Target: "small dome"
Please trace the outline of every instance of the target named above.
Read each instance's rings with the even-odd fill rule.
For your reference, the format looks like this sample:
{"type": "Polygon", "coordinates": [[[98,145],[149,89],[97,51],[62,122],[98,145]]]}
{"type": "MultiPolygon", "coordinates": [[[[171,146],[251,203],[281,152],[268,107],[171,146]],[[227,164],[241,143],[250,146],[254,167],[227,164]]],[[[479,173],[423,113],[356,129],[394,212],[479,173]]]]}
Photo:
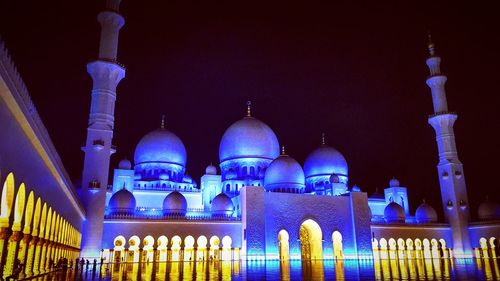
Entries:
{"type": "Polygon", "coordinates": [[[361,192],[361,188],[359,187],[360,186],[354,185],[351,190],[353,192],[361,192]]]}
{"type": "Polygon", "coordinates": [[[119,169],[130,170],[132,166],[131,162],[129,160],[125,159],[124,159],[120,161],[118,167],[119,169]]]}
{"type": "Polygon", "coordinates": [[[223,193],[218,194],[213,200],[211,204],[211,211],[213,215],[231,215],[234,211],[234,205],[230,197],[223,193]]]}
{"type": "Polygon", "coordinates": [[[205,174],[210,175],[217,175],[217,168],[211,164],[210,165],[206,167],[205,174]]]}
{"type": "Polygon", "coordinates": [[[136,147],[134,158],[135,165],[139,165],[145,163],[165,163],[176,164],[185,167],[186,163],[186,150],[181,140],[173,133],[165,129],[158,129],[145,135],[139,142],[136,147]]]}
{"type": "Polygon", "coordinates": [[[112,195],[109,202],[108,207],[112,213],[134,213],[136,206],[136,200],[134,196],[131,192],[124,188],[123,188],[112,195]]]}
{"type": "Polygon", "coordinates": [[[389,182],[389,186],[392,187],[400,187],[400,183],[396,178],[392,178],[389,182]]]}
{"type": "Polygon", "coordinates": [[[437,213],[435,209],[430,205],[424,202],[416,209],[415,217],[418,224],[419,223],[432,223],[437,222],[437,213]]]}
{"type": "Polygon", "coordinates": [[[491,201],[488,198],[485,200],[479,205],[478,210],[478,216],[479,220],[500,220],[500,205],[496,203],[491,201]]]}
{"type": "Polygon", "coordinates": [[[232,159],[245,158],[262,158],[272,160],[279,156],[279,144],[276,136],[270,127],[261,121],[253,117],[246,117],[232,124],[225,132],[221,140],[219,150],[219,157],[221,162],[232,159]]]}
{"type": "Polygon", "coordinates": [[[187,202],[185,198],[181,193],[177,191],[172,192],[166,196],[163,202],[163,213],[166,214],[176,214],[185,215],[187,210],[187,202]]]}
{"type": "Polygon", "coordinates": [[[385,208],[384,211],[384,217],[386,222],[391,223],[404,223],[405,221],[405,212],[402,206],[394,202],[390,202],[385,208]]]}
{"type": "Polygon", "coordinates": [[[294,159],[287,155],[280,155],[279,157],[272,161],[266,171],[264,179],[264,186],[267,191],[271,191],[290,190],[290,192],[297,193],[301,192],[305,187],[305,178],[303,170],[299,163],[294,159]]]}
{"type": "Polygon", "coordinates": [[[348,173],[348,168],[346,160],[342,154],[337,150],[327,145],[323,144],[308,155],[304,164],[304,170],[306,178],[313,176],[325,175],[330,176],[333,174],[347,177],[348,173]]]}

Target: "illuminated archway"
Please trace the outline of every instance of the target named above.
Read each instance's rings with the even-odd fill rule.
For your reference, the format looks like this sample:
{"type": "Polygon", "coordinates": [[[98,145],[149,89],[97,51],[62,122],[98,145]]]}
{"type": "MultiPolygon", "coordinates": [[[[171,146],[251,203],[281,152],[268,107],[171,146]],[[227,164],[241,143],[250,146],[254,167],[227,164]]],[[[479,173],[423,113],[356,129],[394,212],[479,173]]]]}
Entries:
{"type": "Polygon", "coordinates": [[[194,248],[195,240],[193,236],[189,235],[184,239],[184,261],[192,261],[194,258],[194,248]]]}
{"type": "Polygon", "coordinates": [[[125,237],[121,236],[117,236],[114,240],[114,249],[113,253],[114,253],[113,261],[116,263],[117,263],[121,262],[124,256],[125,245],[126,241],[125,237]]]}
{"type": "MultiPolygon", "coordinates": [[[[24,212],[24,223],[23,228],[22,230],[23,234],[31,234],[31,226],[33,218],[34,208],[34,195],[33,191],[31,191],[28,196],[25,209],[24,212]]],[[[24,239],[21,239],[19,243],[19,247],[17,255],[17,259],[23,264],[25,264],[25,260],[26,254],[28,251],[29,243],[28,245],[28,240],[24,239]]]]}
{"type": "Polygon", "coordinates": [[[209,255],[210,259],[219,259],[219,255],[220,241],[219,237],[214,235],[210,239],[210,250],[209,255]]]}
{"type": "Polygon", "coordinates": [[[430,247],[430,243],[428,239],[426,238],[425,238],[422,243],[423,247],[423,257],[427,259],[430,258],[432,258],[430,247]]]}
{"type": "MultiPolygon", "coordinates": [[[[13,173],[9,173],[6,178],[3,184],[1,199],[0,210],[0,227],[9,228],[10,226],[10,216],[12,208],[14,201],[15,188],[14,177],[13,173]]],[[[0,250],[3,249],[3,246],[0,250]]]]}
{"type": "Polygon", "coordinates": [[[490,257],[489,256],[488,251],[488,242],[486,238],[482,237],[481,237],[479,241],[480,246],[481,250],[481,257],[486,258],[490,257]]]}
{"type": "Polygon", "coordinates": [[[204,260],[206,259],[207,249],[207,245],[208,241],[206,237],[202,235],[203,236],[198,237],[197,242],[196,240],[197,247],[196,251],[197,253],[197,257],[196,255],[197,260],[204,260]]]}
{"type": "Polygon", "coordinates": [[[289,260],[289,235],[287,231],[283,229],[278,233],[278,238],[279,256],[280,260],[289,260]]]}
{"type": "Polygon", "coordinates": [[[388,257],[387,244],[388,244],[386,239],[385,238],[381,238],[379,242],[380,248],[380,258],[383,259],[387,259],[388,257]]]}
{"type": "Polygon", "coordinates": [[[180,254],[182,239],[177,235],[171,238],[171,261],[179,261],[180,259],[180,254]]]}
{"type": "Polygon", "coordinates": [[[167,261],[167,256],[168,238],[165,236],[163,235],[159,237],[157,241],[157,249],[159,252],[159,260],[160,262],[164,262],[167,261]]]}
{"type": "Polygon", "coordinates": [[[342,236],[340,232],[338,231],[334,231],[332,235],[333,247],[334,259],[343,259],[343,251],[342,236]]]}
{"type": "Polygon", "coordinates": [[[398,238],[397,242],[398,250],[398,255],[397,255],[399,259],[404,259],[405,257],[405,250],[406,250],[405,246],[405,242],[402,238],[398,238]]]}
{"type": "Polygon", "coordinates": [[[449,254],[448,250],[446,246],[446,241],[443,239],[439,239],[439,246],[441,253],[441,257],[445,258],[449,258],[449,254]]]}
{"type": "Polygon", "coordinates": [[[143,258],[142,260],[147,263],[149,262],[153,262],[154,260],[154,239],[150,234],[143,239],[143,258]]]}
{"type": "Polygon", "coordinates": [[[489,241],[489,245],[491,254],[489,255],[493,258],[497,258],[500,257],[499,250],[499,246],[498,239],[495,237],[490,237],[489,241]]]}
{"type": "Polygon", "coordinates": [[[300,227],[299,233],[301,248],[301,256],[303,260],[318,259],[322,259],[322,232],[320,226],[314,221],[310,219],[304,221],[300,227]]]}
{"type": "Polygon", "coordinates": [[[231,237],[226,235],[222,239],[222,248],[221,259],[224,261],[232,260],[232,252],[231,254],[232,248],[232,241],[231,237]]]}
{"type": "Polygon", "coordinates": [[[432,239],[431,240],[431,249],[432,257],[435,258],[440,258],[439,245],[438,241],[434,238],[432,239]]]}
{"type": "Polygon", "coordinates": [[[128,242],[129,246],[128,249],[128,253],[127,262],[139,262],[139,251],[140,239],[138,236],[134,235],[135,236],[130,237],[128,242]]]}
{"type": "Polygon", "coordinates": [[[407,257],[410,259],[414,259],[415,257],[415,253],[413,240],[409,238],[406,241],[407,257]]]}
{"type": "Polygon", "coordinates": [[[389,249],[389,258],[392,259],[396,259],[397,242],[396,241],[394,238],[390,238],[388,241],[389,249]]]}

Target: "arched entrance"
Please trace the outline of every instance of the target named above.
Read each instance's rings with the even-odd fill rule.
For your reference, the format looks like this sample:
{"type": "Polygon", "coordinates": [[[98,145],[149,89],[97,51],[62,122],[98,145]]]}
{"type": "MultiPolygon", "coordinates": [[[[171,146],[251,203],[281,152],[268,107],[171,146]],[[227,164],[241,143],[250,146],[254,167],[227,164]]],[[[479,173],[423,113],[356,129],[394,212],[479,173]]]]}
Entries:
{"type": "Polygon", "coordinates": [[[303,260],[318,259],[322,259],[322,232],[320,226],[314,221],[310,219],[304,221],[301,226],[299,232],[300,241],[301,247],[301,257],[303,260]]]}
{"type": "Polygon", "coordinates": [[[149,235],[145,237],[143,241],[143,254],[142,261],[147,262],[153,262],[154,260],[154,238],[150,235],[149,235]]]}
{"type": "Polygon", "coordinates": [[[230,260],[232,259],[231,254],[232,241],[231,237],[226,235],[226,236],[223,237],[222,242],[222,260],[226,260],[224,261],[230,260]]]}
{"type": "Polygon", "coordinates": [[[184,239],[184,261],[192,261],[194,258],[194,245],[195,241],[193,236],[189,235],[184,239]]]}
{"type": "Polygon", "coordinates": [[[129,244],[127,262],[139,262],[139,249],[140,239],[139,237],[134,235],[135,236],[130,237],[128,243],[129,241],[129,244]]]}
{"type": "Polygon", "coordinates": [[[157,241],[157,249],[159,252],[159,260],[160,262],[164,262],[167,261],[167,256],[168,238],[165,236],[163,235],[159,237],[157,241]]]}
{"type": "Polygon", "coordinates": [[[171,261],[178,261],[180,260],[180,256],[181,244],[182,240],[179,236],[175,235],[177,236],[173,236],[171,240],[171,261]]]}
{"type": "Polygon", "coordinates": [[[334,231],[332,235],[333,247],[334,259],[343,259],[343,253],[342,236],[340,232],[338,231],[334,231]]]}
{"type": "Polygon", "coordinates": [[[278,234],[279,254],[279,259],[282,260],[289,260],[289,235],[287,231],[283,229],[278,234]]]}
{"type": "Polygon", "coordinates": [[[113,256],[114,254],[113,261],[116,263],[118,263],[122,261],[124,254],[126,240],[125,237],[124,237],[120,235],[115,238],[114,241],[113,256]]]}
{"type": "Polygon", "coordinates": [[[197,246],[196,252],[197,254],[197,260],[204,260],[206,259],[207,247],[207,243],[208,241],[206,237],[202,235],[202,236],[199,237],[196,242],[197,246]]]}

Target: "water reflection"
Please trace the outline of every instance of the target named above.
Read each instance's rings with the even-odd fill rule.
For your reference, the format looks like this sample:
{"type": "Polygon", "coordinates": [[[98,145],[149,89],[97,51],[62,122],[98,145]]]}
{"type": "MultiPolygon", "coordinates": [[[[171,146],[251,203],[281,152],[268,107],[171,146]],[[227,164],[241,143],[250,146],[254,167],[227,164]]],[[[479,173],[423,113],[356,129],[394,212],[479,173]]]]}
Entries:
{"type": "Polygon", "coordinates": [[[112,281],[155,281],[178,280],[188,281],[217,280],[229,281],[248,280],[278,280],[282,281],[295,280],[366,280],[433,280],[437,279],[454,280],[500,280],[499,259],[493,258],[463,260],[441,259],[404,259],[344,260],[328,260],[324,261],[314,260],[301,262],[300,260],[282,261],[261,261],[243,262],[237,261],[202,261],[143,263],[128,263],[106,264],[92,272],[91,267],[77,272],[70,270],[66,273],[50,274],[37,278],[36,281],[47,281],[51,280],[64,281],[97,280],[112,281]]]}

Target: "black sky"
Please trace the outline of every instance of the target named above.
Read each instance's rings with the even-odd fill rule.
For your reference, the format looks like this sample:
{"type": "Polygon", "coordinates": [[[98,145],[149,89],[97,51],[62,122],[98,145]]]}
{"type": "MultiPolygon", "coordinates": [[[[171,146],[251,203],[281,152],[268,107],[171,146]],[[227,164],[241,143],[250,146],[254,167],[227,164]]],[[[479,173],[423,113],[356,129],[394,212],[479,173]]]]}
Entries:
{"type": "MultiPolygon", "coordinates": [[[[496,176],[500,154],[498,137],[500,96],[498,85],[500,58],[500,23],[494,4],[419,1],[415,4],[390,4],[372,0],[369,4],[349,4],[341,2],[327,5],[318,2],[297,4],[271,1],[129,1],[122,2],[121,11],[127,21],[120,34],[119,60],[127,66],[126,78],[119,85],[115,116],[116,120],[114,141],[119,151],[112,159],[113,168],[122,157],[132,158],[135,145],[143,135],[159,126],[161,114],[166,114],[167,126],[183,140],[188,152],[188,171],[198,181],[207,164],[218,161],[218,145],[224,130],[245,114],[245,102],[252,99],[254,115],[272,127],[289,154],[302,163],[309,152],[319,145],[321,132],[326,132],[328,143],[341,151],[348,161],[350,181],[371,194],[376,188],[382,190],[393,175],[409,190],[412,211],[424,198],[441,210],[436,170],[437,156],[434,131],[427,123],[427,115],[432,113],[432,99],[425,82],[428,72],[425,64],[427,31],[431,29],[439,54],[443,57],[442,69],[448,77],[447,89],[449,108],[460,115],[455,127],[460,158],[463,162],[474,216],[476,207],[487,193],[493,198],[499,191],[496,176]]],[[[83,157],[80,147],[84,143],[90,98],[91,80],[84,65],[97,55],[100,28],[95,16],[104,7],[104,1],[5,1],[0,2],[0,33],[7,45],[69,173],[75,180],[81,176],[83,157]]]]}

